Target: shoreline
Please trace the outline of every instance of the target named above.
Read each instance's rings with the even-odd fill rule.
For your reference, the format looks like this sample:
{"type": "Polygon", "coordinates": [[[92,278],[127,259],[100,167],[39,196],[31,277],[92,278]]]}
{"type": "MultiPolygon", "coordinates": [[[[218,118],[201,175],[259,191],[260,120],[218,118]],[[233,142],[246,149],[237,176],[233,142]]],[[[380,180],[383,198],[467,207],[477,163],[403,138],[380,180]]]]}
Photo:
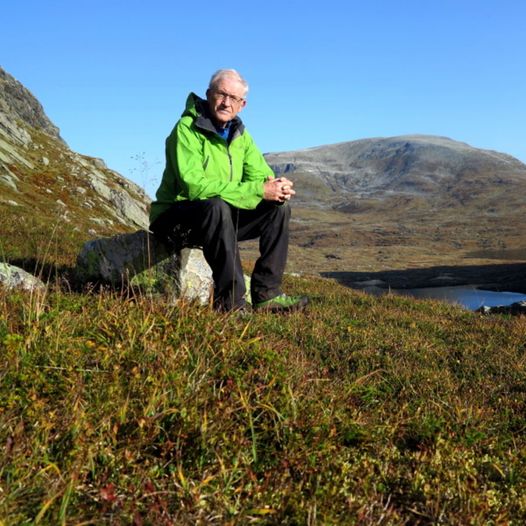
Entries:
{"type": "Polygon", "coordinates": [[[411,268],[400,270],[389,270],[373,272],[344,272],[340,271],[332,272],[320,272],[321,276],[334,279],[340,283],[354,289],[363,290],[368,292],[376,290],[379,292],[391,289],[413,289],[452,286],[471,286],[497,292],[513,292],[526,294],[526,263],[511,263],[513,264],[441,266],[426,268],[411,268]]]}

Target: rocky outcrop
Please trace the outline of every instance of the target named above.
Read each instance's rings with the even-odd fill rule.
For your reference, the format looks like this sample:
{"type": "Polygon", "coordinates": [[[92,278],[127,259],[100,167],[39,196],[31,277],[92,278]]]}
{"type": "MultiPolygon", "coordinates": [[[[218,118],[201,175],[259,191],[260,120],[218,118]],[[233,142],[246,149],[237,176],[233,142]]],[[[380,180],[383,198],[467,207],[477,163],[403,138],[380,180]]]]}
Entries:
{"type": "Polygon", "coordinates": [[[501,314],[522,315],[526,315],[526,301],[517,302],[504,306],[483,306],[475,311],[484,314],[501,314]]]}
{"type": "MultiPolygon", "coordinates": [[[[22,84],[0,67],[0,112],[6,116],[10,116],[11,121],[20,121],[32,128],[41,129],[50,135],[63,142],[58,129],[50,120],[45,113],[43,108],[39,101],[22,84]]],[[[7,122],[0,120],[0,126],[6,126],[7,122]]]]}
{"type": "Polygon", "coordinates": [[[201,250],[194,248],[187,248],[180,250],[168,247],[146,231],[139,231],[134,233],[96,239],[85,244],[77,258],[76,279],[80,284],[91,282],[108,284],[119,287],[130,285],[136,285],[148,291],[162,292],[174,297],[182,297],[198,300],[202,303],[208,303],[212,287],[212,273],[204,258],[201,250]]]}
{"type": "Polygon", "coordinates": [[[85,243],[77,258],[76,277],[80,282],[99,282],[117,285],[128,282],[136,275],[170,257],[172,253],[167,247],[146,231],[139,231],[133,233],[104,238],[99,238],[85,243]]]}
{"type": "Polygon", "coordinates": [[[0,284],[6,288],[11,289],[19,289],[28,291],[43,290],[45,287],[44,283],[39,279],[20,268],[6,263],[0,263],[0,284]]]}

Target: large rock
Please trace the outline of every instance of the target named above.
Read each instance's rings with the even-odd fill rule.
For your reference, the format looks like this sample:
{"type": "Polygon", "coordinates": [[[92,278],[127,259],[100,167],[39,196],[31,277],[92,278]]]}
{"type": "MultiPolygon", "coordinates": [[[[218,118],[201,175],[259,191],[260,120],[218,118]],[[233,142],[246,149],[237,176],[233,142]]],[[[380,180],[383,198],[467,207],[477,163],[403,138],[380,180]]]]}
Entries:
{"type": "Polygon", "coordinates": [[[195,248],[184,248],[179,253],[179,263],[177,281],[180,296],[190,299],[197,299],[200,303],[205,304],[209,303],[212,295],[213,285],[212,270],[204,258],[202,250],[195,248]]]}
{"type": "Polygon", "coordinates": [[[84,284],[91,282],[108,284],[120,287],[130,284],[139,286],[148,291],[167,293],[172,296],[196,299],[203,303],[209,302],[213,283],[211,270],[205,260],[201,250],[194,248],[175,249],[164,244],[147,232],[142,230],[134,233],[93,240],[84,245],[77,259],[76,275],[77,281],[84,284]]]}
{"type": "Polygon", "coordinates": [[[44,290],[45,286],[41,280],[20,268],[4,263],[0,263],[0,284],[9,289],[17,288],[28,291],[44,290]]]}

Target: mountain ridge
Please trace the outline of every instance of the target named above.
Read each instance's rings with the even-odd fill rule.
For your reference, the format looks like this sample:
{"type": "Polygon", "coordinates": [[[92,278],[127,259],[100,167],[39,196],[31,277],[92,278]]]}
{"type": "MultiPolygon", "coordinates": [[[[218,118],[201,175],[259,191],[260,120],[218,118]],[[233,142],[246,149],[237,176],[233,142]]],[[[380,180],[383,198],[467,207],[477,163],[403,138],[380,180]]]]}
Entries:
{"type": "Polygon", "coordinates": [[[293,153],[299,153],[325,149],[333,147],[343,146],[356,143],[356,144],[387,140],[392,141],[403,141],[408,140],[428,142],[433,142],[439,145],[454,145],[458,148],[464,148],[468,150],[476,150],[480,152],[495,153],[501,156],[508,157],[523,164],[521,161],[509,154],[495,150],[475,147],[464,141],[456,140],[448,136],[428,134],[418,133],[405,134],[392,136],[379,136],[363,138],[319,145],[294,150],[275,152],[266,152],[264,156],[271,155],[282,155],[293,153]]]}
{"type": "Polygon", "coordinates": [[[268,153],[265,157],[277,175],[285,174],[297,176],[302,183],[307,183],[308,176],[318,178],[333,192],[351,192],[357,197],[377,196],[383,192],[391,192],[415,194],[424,194],[429,191],[431,186],[447,181],[451,184],[460,176],[482,170],[497,175],[497,179],[502,179],[502,175],[513,179],[517,178],[526,180],[526,165],[510,155],[494,151],[475,148],[467,144],[445,137],[413,134],[401,136],[364,139],[315,147],[289,152],[268,153]]]}

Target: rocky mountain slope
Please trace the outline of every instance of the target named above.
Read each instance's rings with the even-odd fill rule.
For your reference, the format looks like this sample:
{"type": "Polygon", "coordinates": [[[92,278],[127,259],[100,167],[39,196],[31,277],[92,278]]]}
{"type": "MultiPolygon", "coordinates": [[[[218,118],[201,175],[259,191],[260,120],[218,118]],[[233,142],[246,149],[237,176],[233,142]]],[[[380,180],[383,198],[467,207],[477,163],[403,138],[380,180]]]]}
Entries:
{"type": "Polygon", "coordinates": [[[265,157],[277,173],[292,176],[305,191],[298,196],[298,202],[332,208],[348,205],[357,200],[370,198],[383,199],[394,196],[423,197],[433,196],[433,200],[452,206],[456,203],[463,204],[466,199],[479,198],[502,187],[524,183],[526,179],[526,165],[506,154],[480,149],[443,137],[415,135],[395,137],[367,139],[313,148],[292,152],[269,154],[265,157]]]}
{"type": "Polygon", "coordinates": [[[102,160],[72,152],[60,136],[58,128],[49,120],[37,99],[17,80],[0,68],[0,208],[1,226],[0,251],[5,258],[13,259],[44,258],[55,253],[54,260],[68,263],[71,257],[67,253],[75,253],[82,242],[90,238],[128,231],[147,226],[149,199],[141,188],[107,167],[102,160]]]}
{"type": "Polygon", "coordinates": [[[298,264],[294,269],[307,268],[320,271],[377,271],[395,269],[504,263],[526,260],[526,235],[521,227],[526,210],[526,165],[507,154],[480,149],[443,137],[413,135],[387,138],[375,138],[324,146],[297,151],[266,154],[267,160],[277,174],[284,174],[295,182],[294,215],[291,252],[298,264]]]}

